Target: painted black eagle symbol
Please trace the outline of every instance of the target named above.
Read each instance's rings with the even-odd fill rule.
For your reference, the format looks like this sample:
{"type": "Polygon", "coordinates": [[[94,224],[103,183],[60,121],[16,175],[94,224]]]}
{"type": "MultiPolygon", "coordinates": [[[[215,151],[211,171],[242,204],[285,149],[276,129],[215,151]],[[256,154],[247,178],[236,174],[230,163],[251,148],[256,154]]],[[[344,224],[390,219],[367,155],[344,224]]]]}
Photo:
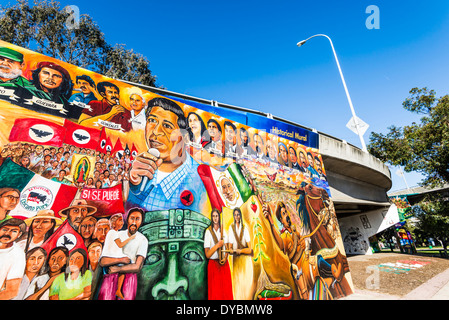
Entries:
{"type": "Polygon", "coordinates": [[[39,138],[44,138],[52,135],[52,133],[50,132],[48,132],[41,130],[33,128],[30,128],[31,131],[39,138]]]}
{"type": "Polygon", "coordinates": [[[193,194],[189,193],[184,196],[182,196],[182,198],[186,203],[190,203],[192,199],[192,195],[193,194]]]}
{"type": "Polygon", "coordinates": [[[74,133],[74,135],[77,139],[79,141],[84,141],[89,139],[89,137],[76,133],[74,133]]]}
{"type": "Polygon", "coordinates": [[[70,248],[67,246],[72,246],[75,244],[65,235],[63,235],[63,241],[62,246],[67,247],[65,248],[70,248]]]}

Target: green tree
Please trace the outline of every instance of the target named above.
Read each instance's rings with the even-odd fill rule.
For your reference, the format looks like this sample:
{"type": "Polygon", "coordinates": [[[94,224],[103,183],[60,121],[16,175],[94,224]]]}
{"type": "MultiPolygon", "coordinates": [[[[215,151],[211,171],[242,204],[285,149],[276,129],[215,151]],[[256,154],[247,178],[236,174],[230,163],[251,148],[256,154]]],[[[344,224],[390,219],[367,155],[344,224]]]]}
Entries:
{"type": "Polygon", "coordinates": [[[440,196],[430,195],[413,208],[414,214],[418,221],[415,227],[426,232],[427,233],[432,235],[442,242],[444,250],[447,250],[449,235],[449,204],[448,199],[440,196]]]}
{"type": "MultiPolygon", "coordinates": [[[[449,95],[438,98],[433,90],[415,88],[410,91],[410,96],[404,101],[403,106],[406,110],[422,116],[419,123],[414,122],[404,127],[391,126],[387,134],[371,133],[370,142],[368,148],[369,152],[381,160],[395,166],[403,166],[406,172],[416,171],[422,173],[425,179],[420,184],[427,187],[440,187],[449,182],[449,95]]],[[[446,251],[447,241],[449,234],[449,202],[441,195],[429,196],[413,207],[413,214],[418,220],[417,228],[424,234],[432,235],[441,241],[446,251]]]]}
{"type": "Polygon", "coordinates": [[[432,187],[439,186],[449,182],[449,95],[438,98],[433,90],[415,88],[410,91],[410,97],[404,101],[403,106],[406,110],[416,114],[423,115],[419,123],[413,122],[411,125],[402,127],[390,126],[388,134],[374,133],[371,134],[368,149],[370,153],[379,159],[394,166],[403,166],[406,172],[410,172],[414,171],[422,173],[425,177],[421,185],[432,187]]]}
{"type": "Polygon", "coordinates": [[[80,15],[75,27],[70,13],[60,7],[59,2],[53,0],[35,1],[31,7],[26,0],[18,0],[14,5],[0,5],[0,39],[52,57],[83,68],[88,69],[114,79],[125,80],[155,87],[156,83],[156,77],[152,75],[149,60],[144,56],[126,48],[124,44],[109,45],[105,39],[105,35],[89,15],[85,14],[80,15]]]}

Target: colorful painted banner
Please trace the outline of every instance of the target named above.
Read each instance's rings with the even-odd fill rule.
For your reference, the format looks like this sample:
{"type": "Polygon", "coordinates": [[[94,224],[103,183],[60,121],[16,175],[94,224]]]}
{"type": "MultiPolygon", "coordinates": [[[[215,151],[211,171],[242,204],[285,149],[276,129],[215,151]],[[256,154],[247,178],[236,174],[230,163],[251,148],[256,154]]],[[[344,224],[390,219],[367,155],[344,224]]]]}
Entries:
{"type": "Polygon", "coordinates": [[[0,230],[16,230],[12,237],[0,237],[0,245],[13,253],[0,256],[0,265],[24,281],[20,286],[11,286],[9,274],[0,279],[0,286],[17,300],[62,299],[69,297],[104,300],[151,300],[174,299],[198,300],[335,299],[353,293],[352,282],[316,134],[296,126],[251,114],[163,96],[7,43],[0,41],[0,56],[3,60],[0,76],[0,156],[0,230]],[[40,255],[42,263],[30,274],[23,275],[23,260],[40,255]],[[61,261],[60,268],[52,270],[51,282],[44,266],[57,258],[61,261]],[[79,274],[67,264],[76,260],[84,267],[79,274]],[[167,287],[166,279],[174,279],[167,287]]]}
{"type": "Polygon", "coordinates": [[[251,114],[247,114],[247,125],[251,127],[255,127],[277,136],[280,138],[284,138],[290,141],[296,142],[306,147],[318,149],[319,147],[319,137],[317,133],[296,126],[271,119],[258,115],[251,114]]]}

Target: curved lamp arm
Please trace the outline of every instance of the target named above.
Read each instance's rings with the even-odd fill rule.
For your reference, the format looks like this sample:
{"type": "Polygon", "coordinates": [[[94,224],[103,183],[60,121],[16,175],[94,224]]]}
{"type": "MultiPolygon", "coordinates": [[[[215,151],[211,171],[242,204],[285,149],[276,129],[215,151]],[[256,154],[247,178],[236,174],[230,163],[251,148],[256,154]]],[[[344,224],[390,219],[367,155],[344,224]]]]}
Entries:
{"type": "Polygon", "coordinates": [[[305,40],[303,40],[297,43],[298,48],[299,47],[303,46],[306,42],[313,38],[321,36],[326,38],[329,40],[337,65],[343,84],[346,94],[351,110],[354,120],[356,127],[357,133],[360,139],[362,146],[363,151],[367,152],[367,148],[365,142],[363,138],[363,135],[360,134],[359,124],[357,120],[357,119],[353,105],[343,74],[337,55],[332,41],[327,35],[323,34],[317,34],[312,36],[305,40]]]}

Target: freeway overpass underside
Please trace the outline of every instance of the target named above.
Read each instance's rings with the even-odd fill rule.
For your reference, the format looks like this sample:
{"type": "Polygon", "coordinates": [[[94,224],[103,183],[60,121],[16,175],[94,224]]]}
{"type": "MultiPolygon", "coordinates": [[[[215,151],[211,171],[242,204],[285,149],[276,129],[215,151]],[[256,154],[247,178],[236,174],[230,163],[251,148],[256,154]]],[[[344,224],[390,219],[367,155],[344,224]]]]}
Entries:
{"type": "Polygon", "coordinates": [[[371,155],[338,139],[328,136],[324,134],[320,134],[320,151],[322,155],[331,192],[332,199],[335,205],[337,217],[341,218],[374,210],[391,207],[388,198],[387,193],[392,186],[391,175],[390,171],[386,165],[371,155]]]}

